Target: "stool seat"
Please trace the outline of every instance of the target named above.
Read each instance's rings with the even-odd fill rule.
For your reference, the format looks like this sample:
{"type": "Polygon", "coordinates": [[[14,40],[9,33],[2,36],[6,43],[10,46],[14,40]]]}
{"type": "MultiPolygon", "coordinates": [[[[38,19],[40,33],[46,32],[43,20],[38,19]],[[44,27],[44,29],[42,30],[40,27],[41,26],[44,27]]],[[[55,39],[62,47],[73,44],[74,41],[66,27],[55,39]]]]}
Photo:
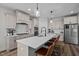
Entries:
{"type": "Polygon", "coordinates": [[[53,41],[57,38],[52,38],[52,39],[48,41],[53,42],[55,42],[53,41]]]}
{"type": "Polygon", "coordinates": [[[48,42],[43,45],[48,46],[49,46],[53,44],[53,43],[56,39],[57,38],[52,38],[52,39],[48,41],[48,42]]]}
{"type": "Polygon", "coordinates": [[[45,56],[48,50],[49,49],[43,47],[41,48],[34,53],[45,56]]]}
{"type": "Polygon", "coordinates": [[[47,48],[42,47],[35,52],[37,54],[35,55],[44,56],[51,56],[52,53],[54,48],[55,43],[52,44],[52,45],[47,48]]]}
{"type": "Polygon", "coordinates": [[[52,42],[48,42],[43,45],[48,46],[52,45],[52,42]]]}

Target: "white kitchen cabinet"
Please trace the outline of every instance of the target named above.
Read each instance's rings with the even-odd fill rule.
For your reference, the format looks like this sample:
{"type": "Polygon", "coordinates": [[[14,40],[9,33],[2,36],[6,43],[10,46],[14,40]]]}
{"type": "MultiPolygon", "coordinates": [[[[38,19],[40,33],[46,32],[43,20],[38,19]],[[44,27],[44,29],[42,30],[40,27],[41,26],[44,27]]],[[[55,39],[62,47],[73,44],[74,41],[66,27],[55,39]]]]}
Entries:
{"type": "Polygon", "coordinates": [[[31,20],[31,25],[30,23],[31,29],[30,34],[33,34],[34,36],[34,22],[35,21],[31,20]]]}
{"type": "Polygon", "coordinates": [[[64,32],[62,33],[60,33],[60,39],[58,40],[63,41],[64,41],[64,32]]]}
{"type": "Polygon", "coordinates": [[[17,23],[24,23],[28,24],[28,32],[31,33],[32,24],[32,20],[30,20],[30,16],[25,13],[24,13],[20,11],[16,11],[17,19],[17,23]]]}
{"type": "Polygon", "coordinates": [[[28,47],[27,47],[23,44],[17,43],[17,53],[18,51],[17,56],[28,56],[29,51],[27,50],[29,50],[28,47]]]}
{"type": "Polygon", "coordinates": [[[72,24],[77,23],[77,16],[71,16],[67,17],[64,17],[64,24],[72,24]]]}
{"type": "Polygon", "coordinates": [[[26,14],[18,11],[16,11],[17,21],[17,23],[28,23],[29,19],[29,15],[26,14]]]}
{"type": "Polygon", "coordinates": [[[24,39],[25,38],[32,37],[32,35],[28,34],[24,34],[26,35],[12,35],[14,36],[10,35],[12,36],[6,36],[6,50],[9,51],[15,48],[17,48],[17,44],[16,40],[24,39]]]}
{"type": "Polygon", "coordinates": [[[69,24],[70,23],[70,19],[67,17],[65,17],[64,20],[64,24],[69,24]]]}
{"type": "Polygon", "coordinates": [[[34,27],[38,27],[39,23],[39,19],[35,18],[33,19],[34,21],[34,27]]]}
{"type": "Polygon", "coordinates": [[[5,18],[6,28],[15,28],[16,24],[16,15],[14,11],[6,11],[5,14],[5,18]]]}
{"type": "Polygon", "coordinates": [[[9,51],[17,47],[16,40],[16,36],[12,37],[13,36],[7,36],[6,41],[7,42],[6,47],[7,49],[5,50],[9,51]]]}
{"type": "Polygon", "coordinates": [[[64,27],[63,28],[64,23],[62,22],[64,22],[61,16],[59,19],[59,17],[57,18],[52,19],[52,22],[51,24],[50,22],[51,20],[48,20],[48,28],[52,30],[60,30],[61,28],[61,31],[64,27]]]}
{"type": "Polygon", "coordinates": [[[29,26],[28,24],[29,28],[29,34],[33,34],[34,36],[34,27],[38,27],[39,23],[39,19],[35,18],[32,18],[32,19],[28,21],[29,26]]]}
{"type": "Polygon", "coordinates": [[[3,51],[7,49],[7,45],[6,47],[7,43],[6,39],[7,41],[6,36],[7,38],[7,33],[6,29],[9,28],[15,28],[16,24],[16,16],[15,11],[7,8],[1,7],[0,8],[0,51],[3,51]]]}
{"type": "Polygon", "coordinates": [[[78,25],[79,23],[79,12],[78,14],[78,25]]]}
{"type": "Polygon", "coordinates": [[[17,23],[21,23],[22,19],[21,20],[22,17],[20,12],[16,12],[17,19],[17,23]]]}

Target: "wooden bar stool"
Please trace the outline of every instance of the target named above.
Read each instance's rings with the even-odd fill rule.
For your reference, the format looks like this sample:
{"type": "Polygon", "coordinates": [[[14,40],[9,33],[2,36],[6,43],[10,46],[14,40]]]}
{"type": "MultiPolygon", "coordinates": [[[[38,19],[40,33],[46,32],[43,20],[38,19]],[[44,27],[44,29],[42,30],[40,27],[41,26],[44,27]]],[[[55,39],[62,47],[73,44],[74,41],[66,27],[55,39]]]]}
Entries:
{"type": "Polygon", "coordinates": [[[52,52],[53,52],[54,46],[56,44],[53,43],[52,45],[47,48],[41,47],[43,48],[38,49],[35,53],[37,54],[35,55],[42,56],[51,56],[52,52]]]}
{"type": "Polygon", "coordinates": [[[48,46],[52,45],[52,43],[48,42],[47,42],[43,45],[48,46]]]}
{"type": "Polygon", "coordinates": [[[54,52],[53,50],[54,54],[52,55],[61,55],[62,50],[61,52],[61,46],[57,43],[59,42],[60,34],[55,41],[54,52]]]}
{"type": "Polygon", "coordinates": [[[56,38],[55,43],[57,43],[59,41],[60,35],[56,38]]]}
{"type": "Polygon", "coordinates": [[[60,35],[56,38],[52,38],[52,40],[49,40],[51,41],[44,44],[45,46],[49,46],[52,45],[53,42],[55,42],[55,43],[59,40],[60,36],[60,35]]]}
{"type": "Polygon", "coordinates": [[[53,39],[49,41],[44,44],[45,46],[49,46],[52,45],[56,38],[51,38],[53,39]]]}
{"type": "Polygon", "coordinates": [[[49,40],[50,43],[55,42],[53,41],[57,38],[51,38],[53,39],[49,40]]]}

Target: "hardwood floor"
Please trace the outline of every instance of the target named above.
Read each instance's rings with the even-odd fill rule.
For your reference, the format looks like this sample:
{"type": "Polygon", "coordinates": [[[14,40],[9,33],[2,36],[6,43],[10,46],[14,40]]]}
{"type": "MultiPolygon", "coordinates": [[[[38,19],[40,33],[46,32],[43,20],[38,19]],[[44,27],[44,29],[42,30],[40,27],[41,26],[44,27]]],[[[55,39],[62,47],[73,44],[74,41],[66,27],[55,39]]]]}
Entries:
{"type": "MultiPolygon", "coordinates": [[[[61,56],[79,56],[79,45],[68,44],[64,44],[63,54],[62,52],[61,56]]],[[[6,51],[3,52],[0,52],[0,56],[17,56],[17,49],[15,49],[8,52],[6,51]]]]}
{"type": "Polygon", "coordinates": [[[14,49],[8,52],[6,51],[0,53],[0,56],[16,56],[17,54],[17,49],[14,49]]]}

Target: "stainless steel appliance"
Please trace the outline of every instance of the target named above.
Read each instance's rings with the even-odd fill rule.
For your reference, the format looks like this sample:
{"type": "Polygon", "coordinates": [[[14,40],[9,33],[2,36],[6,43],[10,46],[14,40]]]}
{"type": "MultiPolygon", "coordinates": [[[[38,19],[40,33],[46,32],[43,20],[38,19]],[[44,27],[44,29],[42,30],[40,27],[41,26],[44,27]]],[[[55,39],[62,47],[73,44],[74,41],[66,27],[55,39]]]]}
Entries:
{"type": "Polygon", "coordinates": [[[38,36],[38,27],[34,27],[34,36],[38,36]]]}
{"type": "Polygon", "coordinates": [[[45,35],[43,36],[46,36],[46,27],[42,27],[41,29],[41,33],[45,35]]]}
{"type": "Polygon", "coordinates": [[[65,24],[64,27],[64,39],[66,40],[63,40],[67,43],[78,44],[79,42],[79,25],[77,24],[65,24]]]}

